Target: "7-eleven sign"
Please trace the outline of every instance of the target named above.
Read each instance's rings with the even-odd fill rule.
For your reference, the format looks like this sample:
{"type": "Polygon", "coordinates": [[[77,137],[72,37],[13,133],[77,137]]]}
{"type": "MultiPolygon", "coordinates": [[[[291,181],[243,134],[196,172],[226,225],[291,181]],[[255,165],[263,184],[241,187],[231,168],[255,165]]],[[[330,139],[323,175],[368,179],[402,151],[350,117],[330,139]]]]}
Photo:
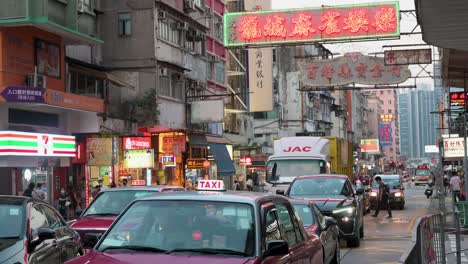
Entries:
{"type": "Polygon", "coordinates": [[[47,156],[47,155],[51,155],[53,150],[52,147],[53,147],[52,142],[51,136],[47,135],[43,135],[39,138],[41,139],[39,146],[39,153],[40,153],[47,156]]]}

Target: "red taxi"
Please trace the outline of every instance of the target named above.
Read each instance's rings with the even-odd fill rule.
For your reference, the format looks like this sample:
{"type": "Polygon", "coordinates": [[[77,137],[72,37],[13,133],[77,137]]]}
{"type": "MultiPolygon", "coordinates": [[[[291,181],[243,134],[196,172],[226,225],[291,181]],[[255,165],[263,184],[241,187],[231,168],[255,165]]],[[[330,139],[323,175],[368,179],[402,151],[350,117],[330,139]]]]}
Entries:
{"type": "Polygon", "coordinates": [[[185,191],[185,189],[181,187],[171,186],[149,186],[145,187],[127,187],[106,189],[100,192],[96,198],[93,201],[77,219],[68,222],[71,227],[80,234],[84,244],[84,249],[91,248],[88,242],[89,235],[102,234],[110,227],[112,223],[131,201],[145,195],[148,195],[157,192],[162,192],[185,191]]]}
{"type": "Polygon", "coordinates": [[[263,193],[243,192],[225,192],[223,181],[207,181],[201,180],[197,192],[176,192],[142,197],[132,202],[119,216],[102,238],[95,237],[96,246],[86,255],[68,262],[68,264],[100,263],[175,263],[248,263],[252,264],[269,263],[300,263],[323,264],[322,244],[316,235],[308,236],[292,204],[285,197],[263,193]]]}

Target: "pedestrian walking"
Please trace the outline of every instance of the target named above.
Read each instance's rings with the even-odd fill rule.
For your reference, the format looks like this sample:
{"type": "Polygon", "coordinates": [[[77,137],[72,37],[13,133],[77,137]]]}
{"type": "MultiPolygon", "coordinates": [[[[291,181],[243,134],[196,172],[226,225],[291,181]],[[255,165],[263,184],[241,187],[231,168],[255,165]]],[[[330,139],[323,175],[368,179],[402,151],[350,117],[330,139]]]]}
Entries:
{"type": "Polygon", "coordinates": [[[110,188],[116,188],[116,186],[115,182],[113,182],[110,184],[110,188]]]}
{"type": "Polygon", "coordinates": [[[67,212],[68,218],[69,220],[77,218],[76,217],[76,213],[79,202],[77,195],[73,187],[74,186],[69,186],[68,188],[68,192],[67,194],[69,199],[68,214],[67,212]]]}
{"type": "Polygon", "coordinates": [[[377,203],[376,210],[374,215],[371,216],[376,217],[377,217],[380,209],[386,209],[388,212],[388,217],[386,218],[392,218],[392,213],[389,201],[390,190],[387,184],[385,184],[380,176],[376,176],[375,179],[379,186],[379,192],[377,198],[377,203]]]}
{"type": "Polygon", "coordinates": [[[94,199],[97,195],[98,195],[101,190],[101,186],[98,184],[96,185],[95,185],[94,189],[91,194],[94,199]]]}
{"type": "Polygon", "coordinates": [[[237,191],[240,191],[241,189],[241,188],[240,184],[237,179],[235,180],[234,181],[235,190],[237,191]]]}
{"type": "Polygon", "coordinates": [[[61,188],[61,189],[58,201],[58,208],[59,212],[65,220],[68,220],[67,213],[67,208],[70,204],[69,197],[65,190],[66,189],[61,188]]]}
{"type": "Polygon", "coordinates": [[[30,184],[29,182],[28,188],[23,192],[23,196],[30,197],[32,197],[32,193],[34,190],[35,185],[32,181],[30,184]]]}
{"type": "Polygon", "coordinates": [[[250,178],[249,178],[246,183],[246,184],[248,191],[253,191],[253,180],[250,178]]]}
{"type": "Polygon", "coordinates": [[[450,190],[452,193],[453,204],[454,203],[456,203],[460,201],[461,195],[461,187],[460,189],[461,183],[461,178],[457,175],[459,174],[454,174],[450,180],[450,190]]]}
{"type": "Polygon", "coordinates": [[[46,192],[42,189],[42,183],[38,183],[37,182],[36,187],[32,192],[32,197],[46,202],[47,196],[46,192]]]}
{"type": "Polygon", "coordinates": [[[123,179],[123,187],[126,187],[128,183],[128,180],[127,179],[123,179]]]}

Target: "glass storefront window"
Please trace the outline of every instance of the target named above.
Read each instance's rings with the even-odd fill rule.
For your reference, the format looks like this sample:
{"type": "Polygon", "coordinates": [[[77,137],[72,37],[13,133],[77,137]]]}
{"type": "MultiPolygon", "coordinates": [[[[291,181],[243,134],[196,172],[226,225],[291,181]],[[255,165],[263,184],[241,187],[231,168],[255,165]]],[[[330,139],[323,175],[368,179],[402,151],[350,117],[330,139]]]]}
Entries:
{"type": "Polygon", "coordinates": [[[37,182],[42,184],[42,189],[46,192],[47,196],[47,199],[50,203],[51,199],[52,193],[50,181],[51,177],[50,175],[51,171],[48,169],[40,168],[23,168],[22,171],[22,183],[23,189],[21,193],[23,193],[28,187],[30,183],[34,183],[36,186],[37,182]]]}

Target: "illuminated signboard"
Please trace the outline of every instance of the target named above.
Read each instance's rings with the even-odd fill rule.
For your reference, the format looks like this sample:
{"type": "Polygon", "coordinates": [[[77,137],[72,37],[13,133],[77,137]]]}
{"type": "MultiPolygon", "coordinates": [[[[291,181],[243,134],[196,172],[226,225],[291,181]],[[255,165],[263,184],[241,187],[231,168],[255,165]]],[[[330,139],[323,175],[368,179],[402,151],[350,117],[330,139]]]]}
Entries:
{"type": "Polygon", "coordinates": [[[388,123],[392,122],[393,118],[393,115],[391,114],[381,114],[380,117],[380,121],[384,123],[388,123]]]}
{"type": "Polygon", "coordinates": [[[362,139],[360,144],[361,152],[370,153],[377,153],[380,151],[379,146],[379,140],[377,139],[362,139]]]}
{"type": "Polygon", "coordinates": [[[151,148],[147,150],[125,150],[124,155],[124,168],[153,168],[154,166],[154,152],[151,148]]]}
{"type": "Polygon", "coordinates": [[[454,107],[460,106],[464,106],[465,104],[466,94],[463,92],[450,92],[450,106],[454,107]]]}
{"type": "Polygon", "coordinates": [[[173,155],[171,156],[162,156],[162,163],[164,167],[175,167],[176,165],[176,161],[174,156],[173,155]]]}
{"type": "Polygon", "coordinates": [[[204,159],[187,159],[187,169],[205,169],[205,165],[203,164],[208,160],[204,159]]]}
{"type": "Polygon", "coordinates": [[[387,2],[383,3],[370,3],[366,4],[298,9],[229,13],[224,15],[225,41],[225,46],[229,47],[249,45],[268,45],[284,43],[290,43],[360,39],[367,39],[391,37],[398,37],[400,33],[399,16],[399,2],[387,2]]]}
{"type": "Polygon", "coordinates": [[[391,123],[380,123],[379,126],[379,140],[380,146],[384,147],[386,146],[390,146],[393,144],[392,131],[392,127],[391,123]]]}
{"type": "Polygon", "coordinates": [[[385,65],[399,65],[420,64],[432,64],[432,49],[413,49],[411,50],[392,50],[384,51],[384,55],[385,65]]]}
{"type": "Polygon", "coordinates": [[[151,142],[151,137],[124,137],[123,140],[123,149],[126,150],[146,149],[150,149],[152,145],[151,142]]]}
{"type": "Polygon", "coordinates": [[[76,145],[74,136],[59,135],[47,134],[31,133],[12,131],[0,131],[0,156],[28,156],[71,157],[75,157],[76,153],[76,145]]]}

